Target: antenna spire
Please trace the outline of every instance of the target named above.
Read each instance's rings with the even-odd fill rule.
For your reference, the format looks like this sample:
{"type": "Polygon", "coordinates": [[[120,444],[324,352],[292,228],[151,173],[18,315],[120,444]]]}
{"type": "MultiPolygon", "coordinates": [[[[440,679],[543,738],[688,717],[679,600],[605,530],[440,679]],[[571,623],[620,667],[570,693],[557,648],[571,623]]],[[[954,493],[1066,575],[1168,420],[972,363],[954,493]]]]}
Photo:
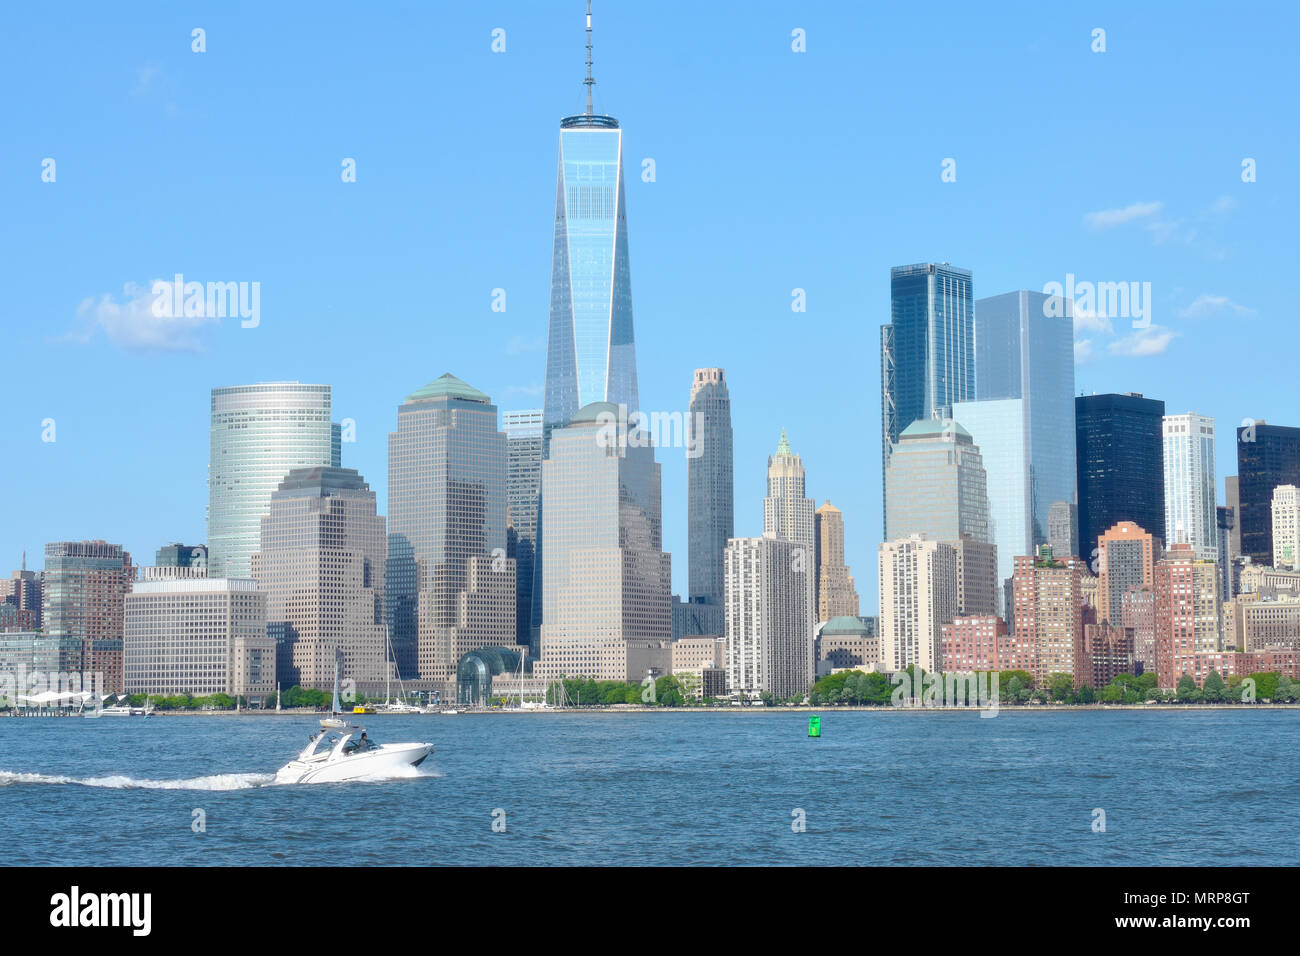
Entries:
{"type": "Polygon", "coordinates": [[[595,82],[592,73],[592,52],[591,31],[592,27],[591,0],[588,0],[586,16],[587,49],[586,67],[587,71],[584,83],[587,89],[586,114],[593,115],[592,88],[595,82]]]}

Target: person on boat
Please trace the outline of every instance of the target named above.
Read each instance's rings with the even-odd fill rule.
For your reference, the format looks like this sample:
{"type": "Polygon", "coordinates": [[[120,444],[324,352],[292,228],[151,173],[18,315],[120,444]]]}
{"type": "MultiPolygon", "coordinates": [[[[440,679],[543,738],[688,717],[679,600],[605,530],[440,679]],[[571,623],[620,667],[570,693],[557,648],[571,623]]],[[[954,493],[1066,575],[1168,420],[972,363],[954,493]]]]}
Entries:
{"type": "Polygon", "coordinates": [[[363,751],[371,749],[373,746],[373,742],[367,737],[367,732],[363,731],[358,744],[358,750],[363,751]]]}

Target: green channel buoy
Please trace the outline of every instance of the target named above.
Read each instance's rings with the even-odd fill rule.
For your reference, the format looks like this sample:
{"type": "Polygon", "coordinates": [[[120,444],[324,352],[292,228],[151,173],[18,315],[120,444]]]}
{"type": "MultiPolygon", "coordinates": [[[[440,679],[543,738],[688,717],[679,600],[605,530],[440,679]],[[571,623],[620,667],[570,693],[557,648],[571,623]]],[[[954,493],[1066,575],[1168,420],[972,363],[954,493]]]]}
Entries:
{"type": "Polygon", "coordinates": [[[820,738],[821,732],[820,723],[821,719],[819,715],[810,715],[808,721],[808,737],[820,738]]]}

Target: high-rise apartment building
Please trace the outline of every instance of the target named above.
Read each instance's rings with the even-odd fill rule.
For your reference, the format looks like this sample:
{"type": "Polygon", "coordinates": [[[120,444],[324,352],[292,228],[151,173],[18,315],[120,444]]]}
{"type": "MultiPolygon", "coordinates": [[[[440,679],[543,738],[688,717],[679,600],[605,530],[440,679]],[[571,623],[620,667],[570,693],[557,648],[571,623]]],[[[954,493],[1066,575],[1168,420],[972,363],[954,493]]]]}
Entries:
{"type": "Polygon", "coordinates": [[[1200,559],[1216,560],[1218,527],[1215,512],[1216,493],[1214,419],[1194,413],[1164,416],[1162,421],[1165,516],[1165,529],[1170,543],[1189,542],[1200,559]]]}
{"type": "Polygon", "coordinates": [[[807,615],[805,634],[811,660],[817,611],[815,501],[805,495],[805,470],[800,456],[792,452],[785,429],[783,428],[776,453],[768,458],[767,495],[764,500],[764,534],[786,539],[797,544],[794,556],[797,566],[798,579],[804,586],[806,593],[801,604],[807,615]]]}
{"type": "Polygon", "coordinates": [[[482,647],[514,646],[516,638],[515,567],[506,554],[507,474],[506,436],[498,430],[498,411],[487,395],[452,375],[446,374],[409,395],[397,411],[397,430],[389,434],[388,559],[385,587],[390,634],[396,665],[403,677],[414,674],[449,699],[454,699],[457,666],[463,656],[482,647]]]}
{"type": "Polygon", "coordinates": [[[1239,554],[1248,555],[1255,564],[1269,564],[1273,558],[1271,507],[1273,493],[1278,485],[1289,484],[1300,486],[1300,428],[1271,425],[1261,419],[1237,428],[1237,461],[1238,521],[1240,543],[1239,554]]]}
{"type": "Polygon", "coordinates": [[[1279,569],[1300,570],[1300,489],[1291,483],[1274,487],[1271,504],[1273,567],[1279,569]]]}
{"type": "Polygon", "coordinates": [[[601,401],[582,408],[565,427],[553,429],[542,474],[542,552],[545,561],[540,660],[533,673],[548,677],[587,677],[599,680],[640,680],[651,674],[667,674],[671,664],[671,558],[662,548],[661,470],[647,436],[634,427],[622,427],[618,407],[601,401]]]}
{"type": "Polygon", "coordinates": [[[929,673],[940,668],[942,627],[958,615],[958,579],[956,553],[949,544],[913,535],[905,539],[883,542],[878,546],[881,655],[886,667],[893,671],[916,665],[929,673]]]}
{"type": "Polygon", "coordinates": [[[1153,586],[1154,565],[1161,555],[1162,542],[1132,522],[1120,522],[1100,536],[1097,543],[1097,571],[1099,579],[1098,622],[1120,625],[1123,619],[1123,597],[1132,589],[1153,586]]]}
{"type": "Polygon", "coordinates": [[[268,514],[262,519],[261,546],[251,559],[252,574],[264,594],[267,632],[274,642],[278,679],[282,684],[325,689],[333,686],[336,652],[343,651],[343,676],[371,692],[389,676],[385,617],[385,582],[387,547],[384,517],[377,514],[375,493],[354,469],[316,467],[292,470],[272,495],[268,514]]]}
{"type": "Polygon", "coordinates": [[[1165,409],[1163,401],[1146,398],[1138,393],[1077,396],[1075,400],[1079,539],[1079,557],[1091,562],[1100,535],[1121,521],[1133,522],[1164,542],[1166,538],[1162,423],[1165,409]]]}
{"type": "Polygon", "coordinates": [[[275,646],[266,628],[266,597],[252,580],[198,577],[138,581],[124,600],[125,627],[124,650],[125,692],[168,696],[180,694],[203,696],[221,693],[236,697],[267,699],[276,693],[275,646]]]}
{"type": "Polygon", "coordinates": [[[332,422],[331,386],[293,382],[276,382],[214,388],[211,395],[208,534],[208,562],[211,577],[250,578],[250,557],[260,544],[260,523],[267,510],[271,496],[289,471],[297,468],[339,465],[339,434],[332,422]]]}
{"type": "Polygon", "coordinates": [[[535,635],[531,627],[540,499],[541,465],[543,454],[543,414],[541,409],[502,412],[502,431],[506,434],[507,456],[507,555],[516,561],[516,642],[530,646],[532,655],[536,657],[535,635]]]}
{"type": "Polygon", "coordinates": [[[26,569],[25,552],[22,568],[13,572],[9,579],[0,579],[0,602],[11,606],[15,609],[14,618],[22,620],[24,629],[33,631],[42,628],[43,586],[41,573],[26,569]]]}
{"type": "Polygon", "coordinates": [[[1197,558],[1194,547],[1189,543],[1177,543],[1169,547],[1154,569],[1155,621],[1154,655],[1159,687],[1174,689],[1181,674],[1178,659],[1197,654],[1222,651],[1220,634],[1221,608],[1214,562],[1197,558]]]}
{"type": "Polygon", "coordinates": [[[1015,640],[1032,655],[1033,665],[1030,669],[1038,686],[1046,686],[1051,674],[1071,675],[1077,687],[1084,682],[1084,605],[1081,588],[1082,562],[1073,556],[1054,557],[1049,546],[1043,545],[1035,556],[1016,556],[1013,579],[1015,640]]]}
{"type": "Polygon", "coordinates": [[[725,590],[727,686],[731,692],[753,697],[765,692],[781,699],[806,694],[815,677],[814,642],[808,627],[810,590],[805,583],[811,572],[799,568],[798,542],[766,532],[762,537],[731,539],[725,552],[725,590]]]}
{"type": "Polygon", "coordinates": [[[856,618],[859,611],[859,599],[850,570],[845,563],[845,536],[842,512],[828,501],[815,511],[817,619],[820,622],[843,616],[856,618]]]}
{"type": "Polygon", "coordinates": [[[1155,635],[1156,614],[1155,593],[1152,585],[1128,590],[1121,599],[1121,622],[1123,627],[1131,631],[1133,635],[1135,663],[1145,672],[1156,670],[1155,635]]]}
{"type": "Polygon", "coordinates": [[[951,417],[953,403],[976,398],[975,319],[972,272],[943,263],[923,263],[891,268],[890,322],[881,328],[882,388],[882,487],[889,457],[903,430],[916,420],[929,420],[937,413],[951,417]]]}
{"type": "Polygon", "coordinates": [[[103,673],[105,692],[122,692],[123,601],[137,572],[123,546],[99,540],[48,543],[45,548],[43,621],[46,634],[60,642],[60,670],[70,672],[103,673]]]}
{"type": "Polygon", "coordinates": [[[695,369],[690,396],[687,424],[688,522],[688,599],[694,614],[700,615],[704,633],[719,634],[725,626],[723,610],[725,587],[724,553],[728,542],[734,534],[733,440],[729,393],[724,370],[720,368],[695,369]]]}

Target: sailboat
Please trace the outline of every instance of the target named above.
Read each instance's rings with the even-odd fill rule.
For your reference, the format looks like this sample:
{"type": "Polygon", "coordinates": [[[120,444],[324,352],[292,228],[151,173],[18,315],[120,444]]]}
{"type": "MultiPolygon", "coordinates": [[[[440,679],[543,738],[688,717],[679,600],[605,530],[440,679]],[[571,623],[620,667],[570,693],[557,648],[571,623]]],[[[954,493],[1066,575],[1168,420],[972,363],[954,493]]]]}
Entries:
{"type": "Polygon", "coordinates": [[[406,703],[404,686],[398,672],[399,698],[396,702],[391,699],[391,674],[397,670],[391,643],[391,636],[386,626],[385,690],[386,694],[384,703],[374,705],[374,713],[387,714],[419,714],[425,712],[419,707],[406,703]]]}

